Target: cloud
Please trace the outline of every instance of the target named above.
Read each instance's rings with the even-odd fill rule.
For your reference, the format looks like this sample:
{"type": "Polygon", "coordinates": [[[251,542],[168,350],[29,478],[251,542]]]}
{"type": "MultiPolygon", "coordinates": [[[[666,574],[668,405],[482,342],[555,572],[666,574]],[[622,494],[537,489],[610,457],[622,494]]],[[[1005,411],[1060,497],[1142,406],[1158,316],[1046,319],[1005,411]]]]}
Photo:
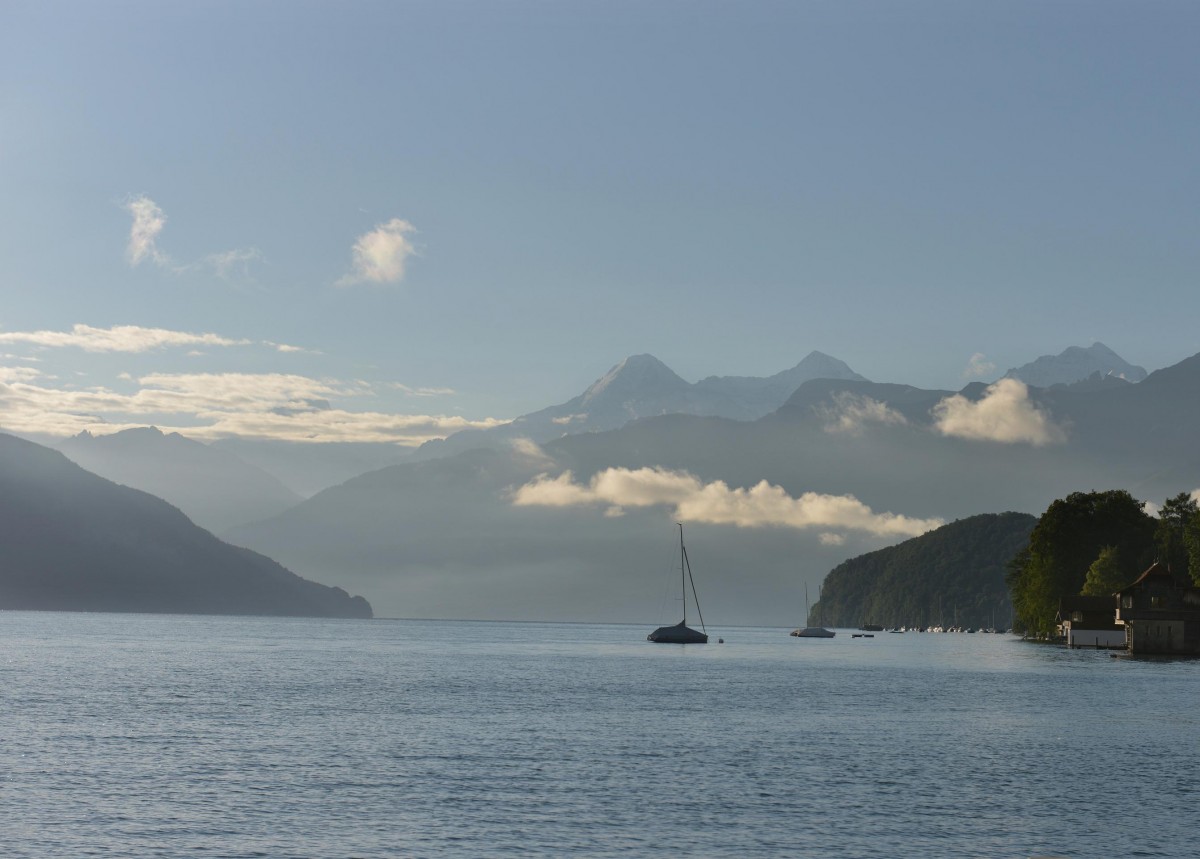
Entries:
{"type": "Polygon", "coordinates": [[[425,387],[413,388],[407,385],[400,383],[395,383],[391,386],[408,396],[415,397],[432,397],[453,395],[457,393],[454,389],[441,387],[425,387]]]}
{"type": "Polygon", "coordinates": [[[982,353],[977,352],[972,355],[962,375],[964,379],[980,379],[993,375],[996,369],[996,365],[992,362],[987,360],[986,356],[982,353]]]}
{"type": "Polygon", "coordinates": [[[210,254],[195,262],[176,264],[170,256],[157,245],[158,238],[168,219],[163,211],[151,198],[143,194],[124,202],[123,207],[133,218],[125,256],[131,266],[136,267],[148,259],[160,267],[177,274],[210,269],[222,280],[229,280],[234,273],[244,278],[249,276],[249,263],[262,259],[262,253],[256,248],[237,249],[210,254]]]}
{"type": "Polygon", "coordinates": [[[1027,386],[1018,380],[1005,377],[988,387],[983,398],[974,403],[959,393],[944,399],[932,409],[936,430],[947,436],[1012,444],[1026,443],[1038,446],[1065,442],[1067,437],[1065,430],[1056,424],[1029,399],[1027,386]]]}
{"type": "Polygon", "coordinates": [[[28,382],[41,376],[40,372],[32,368],[22,367],[6,367],[0,366],[0,383],[28,382]]]}
{"type": "Polygon", "coordinates": [[[524,437],[518,437],[510,441],[510,448],[521,458],[540,467],[550,467],[554,465],[554,461],[534,440],[524,437]]]}
{"type": "Polygon", "coordinates": [[[137,379],[138,388],[132,395],[101,388],[66,390],[35,385],[30,378],[6,374],[0,378],[0,423],[9,430],[66,436],[86,429],[99,434],[150,423],[201,440],[236,437],[312,442],[380,442],[412,447],[466,428],[489,428],[505,422],[496,419],[470,420],[457,416],[392,414],[317,407],[313,404],[332,398],[349,398],[370,393],[369,387],[359,382],[346,383],[286,374],[150,374],[137,379]]]}
{"type": "Polygon", "coordinates": [[[359,237],[352,248],[352,271],[338,280],[335,285],[341,287],[364,283],[396,283],[404,278],[406,260],[416,251],[406,235],[416,230],[412,223],[394,217],[386,223],[377,225],[375,229],[359,237]]]}
{"type": "Polygon", "coordinates": [[[749,527],[779,526],[800,529],[820,529],[828,534],[834,528],[867,532],[875,536],[912,537],[943,525],[942,519],[918,519],[890,513],[877,513],[851,495],[837,496],[809,492],[795,498],[765,480],[750,488],[732,488],[722,481],[704,483],[687,472],[645,467],[640,469],[610,468],[595,474],[587,484],[576,483],[570,470],[555,477],[542,475],[513,491],[510,501],[517,506],[565,507],[607,505],[609,515],[618,515],[629,507],[670,506],[677,520],[749,527]]]}
{"type": "Polygon", "coordinates": [[[907,425],[907,419],[899,412],[892,409],[884,403],[863,395],[859,395],[848,392],[840,392],[834,396],[833,406],[818,407],[818,413],[824,421],[824,429],[827,433],[861,435],[866,425],[872,423],[886,425],[907,425]]]}
{"type": "Polygon", "coordinates": [[[248,345],[251,341],[230,339],[211,333],[199,334],[129,325],[115,326],[105,329],[76,323],[70,331],[0,332],[0,343],[27,343],[45,347],[75,347],[91,352],[120,352],[137,353],[170,346],[188,346],[192,345],[223,346],[248,345]]]}
{"type": "Polygon", "coordinates": [[[840,546],[845,544],[846,540],[844,535],[828,532],[824,532],[819,535],[819,540],[822,545],[831,546],[840,546]]]}
{"type": "MultiPolygon", "coordinates": [[[[212,333],[194,333],[130,325],[116,326],[105,329],[77,323],[68,331],[0,332],[0,343],[25,343],[46,348],[74,347],[90,352],[140,353],[168,347],[199,346],[213,346],[226,347],[251,345],[256,341],[229,338],[212,333]]],[[[261,344],[282,353],[296,353],[321,354],[303,347],[261,340],[261,344]]],[[[204,355],[202,351],[192,350],[189,355],[204,355]]]]}
{"type": "Polygon", "coordinates": [[[130,265],[136,267],[147,258],[159,265],[170,266],[170,258],[157,247],[157,237],[166,224],[166,217],[162,210],[155,202],[145,195],[141,195],[125,203],[124,208],[133,218],[126,253],[130,265]]]}
{"type": "Polygon", "coordinates": [[[261,260],[263,255],[256,247],[246,249],[238,249],[211,254],[204,258],[203,264],[212,268],[218,277],[224,280],[228,280],[233,272],[244,278],[249,276],[248,266],[250,262],[261,260]]]}
{"type": "Polygon", "coordinates": [[[281,353],[302,353],[316,355],[321,355],[322,353],[316,350],[307,349],[303,347],[288,344],[278,343],[271,341],[262,341],[263,345],[271,348],[281,353]]]}

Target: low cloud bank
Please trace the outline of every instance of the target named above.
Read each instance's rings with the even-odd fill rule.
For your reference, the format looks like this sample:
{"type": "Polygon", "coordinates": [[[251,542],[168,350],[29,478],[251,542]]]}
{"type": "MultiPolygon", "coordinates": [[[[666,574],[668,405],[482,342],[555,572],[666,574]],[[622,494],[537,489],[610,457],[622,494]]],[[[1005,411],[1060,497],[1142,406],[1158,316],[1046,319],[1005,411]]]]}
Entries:
{"type": "Polygon", "coordinates": [[[947,436],[1011,444],[1024,443],[1039,446],[1066,442],[1067,432],[1056,424],[1029,399],[1027,386],[1017,379],[1002,379],[988,387],[984,397],[975,403],[960,394],[945,398],[932,409],[936,430],[947,436]]]}
{"type": "Polygon", "coordinates": [[[821,409],[819,413],[824,423],[824,431],[833,434],[861,435],[868,424],[891,425],[907,425],[908,421],[901,413],[891,408],[884,403],[863,395],[859,395],[849,392],[839,392],[833,398],[833,405],[821,409]]]}
{"type": "Polygon", "coordinates": [[[467,428],[489,428],[505,422],[496,419],[470,420],[458,416],[395,414],[327,408],[325,400],[370,395],[367,383],[320,380],[294,374],[147,374],[135,380],[136,392],[125,393],[102,387],[68,389],[45,387],[29,368],[0,368],[0,425],[11,431],[66,436],[86,430],[98,435],[150,424],[200,440],[236,437],[307,442],[381,442],[413,447],[467,428]]]}
{"type": "Polygon", "coordinates": [[[827,543],[837,538],[828,529],[854,530],[885,537],[913,537],[945,524],[941,519],[919,519],[886,512],[878,513],[851,495],[837,496],[807,492],[796,498],[764,480],[749,488],[732,488],[722,481],[704,483],[690,473],[659,468],[610,468],[596,474],[587,484],[576,483],[570,470],[555,477],[543,475],[515,490],[511,498],[513,505],[561,507],[607,505],[606,515],[619,515],[627,507],[670,506],[678,520],[749,527],[775,526],[823,530],[822,540],[827,543]]]}
{"type": "MultiPolygon", "coordinates": [[[[90,352],[138,353],[166,347],[195,346],[217,346],[222,347],[248,345],[253,341],[231,339],[212,333],[194,333],[130,325],[123,325],[101,328],[76,323],[69,331],[0,332],[0,343],[24,343],[47,348],[75,347],[90,352]]],[[[278,348],[280,344],[270,344],[278,348]]]]}

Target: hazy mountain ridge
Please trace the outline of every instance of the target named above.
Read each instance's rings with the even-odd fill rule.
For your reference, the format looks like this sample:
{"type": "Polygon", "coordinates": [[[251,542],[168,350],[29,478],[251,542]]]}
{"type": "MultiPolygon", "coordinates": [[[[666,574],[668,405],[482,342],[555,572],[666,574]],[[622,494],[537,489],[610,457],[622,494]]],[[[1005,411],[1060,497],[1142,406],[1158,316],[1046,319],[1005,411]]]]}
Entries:
{"type": "Polygon", "coordinates": [[[250,464],[228,451],[188,439],[178,433],[165,434],[152,426],[126,430],[108,435],[95,435],[85,432],[59,443],[56,448],[85,469],[115,482],[142,490],[172,503],[198,524],[213,531],[220,531],[236,525],[271,517],[300,502],[301,498],[271,474],[250,464]]]}
{"type": "Polygon", "coordinates": [[[799,385],[809,380],[824,377],[866,381],[841,360],[813,351],[794,367],[768,377],[708,377],[694,384],[687,382],[649,353],[627,357],[580,394],[567,402],[518,417],[509,424],[489,430],[465,430],[440,441],[425,443],[413,456],[420,459],[453,454],[476,446],[500,446],[516,438],[527,438],[540,443],[567,435],[618,429],[633,420],[669,414],[722,417],[740,420],[755,420],[777,409],[799,385]]]}
{"type": "MultiPolygon", "coordinates": [[[[231,539],[281,558],[313,576],[336,570],[389,606],[389,613],[582,620],[644,617],[647,597],[639,572],[660,553],[677,513],[669,503],[626,507],[577,500],[597,474],[689,474],[703,486],[746,490],[765,480],[797,500],[806,493],[854,497],[878,513],[955,519],[1002,510],[1038,513],[1052,500],[1083,487],[1128,487],[1148,501],[1200,486],[1200,457],[1195,453],[1194,428],[1200,421],[1200,355],[1131,385],[1028,389],[1016,404],[1050,421],[1062,431],[1047,443],[1003,442],[948,435],[940,429],[934,408],[949,399],[979,407],[993,388],[976,382],[957,393],[858,381],[813,380],[803,384],[781,409],[755,422],[677,414],[645,418],[611,431],[564,436],[533,450],[519,446],[403,464],[355,479],[271,520],[234,531],[231,539]],[[561,480],[566,499],[560,506],[514,506],[512,493],[541,475],[561,480]]],[[[701,586],[706,611],[739,622],[798,624],[802,589],[847,557],[897,540],[834,527],[835,539],[822,540],[822,528],[749,527],[688,521],[689,545],[717,579],[701,586]]]]}
{"type": "MultiPolygon", "coordinates": [[[[996,407],[998,385],[973,383],[956,392],[850,379],[817,378],[802,382],[776,410],[755,421],[671,413],[626,420],[646,407],[698,397],[695,389],[723,385],[721,377],[691,385],[650,356],[634,356],[569,403],[535,414],[575,416],[583,406],[619,414],[620,428],[570,434],[554,423],[556,437],[536,447],[522,431],[492,439],[492,447],[444,457],[418,458],[360,475],[272,518],[224,532],[235,542],[277,558],[301,573],[368,593],[389,615],[591,620],[662,617],[651,614],[644,572],[678,515],[669,503],[600,503],[586,498],[592,478],[615,473],[692,480],[719,493],[748,490],[765,480],[793,500],[812,493],[834,499],[852,496],[876,514],[951,519],[1003,510],[1039,511],[1061,494],[1096,486],[1130,487],[1148,501],[1200,486],[1200,466],[1190,429],[1200,421],[1200,355],[1157,372],[1135,385],[1106,376],[1046,389],[1009,385],[1005,409],[1020,408],[1055,430],[1040,441],[997,442],[948,433],[940,410],[948,401],[967,411],[996,407]],[[540,479],[559,480],[566,499],[558,507],[514,505],[516,491],[540,479]]],[[[799,624],[798,612],[781,613],[802,587],[850,555],[879,548],[898,539],[854,530],[770,526],[742,527],[688,520],[689,541],[705,547],[707,567],[718,572],[707,588],[732,622],[799,624]]]]}
{"type": "Polygon", "coordinates": [[[1004,378],[1014,378],[1037,387],[1047,388],[1052,386],[1079,382],[1097,373],[1102,377],[1113,376],[1136,384],[1147,377],[1147,371],[1142,367],[1130,364],[1102,343],[1097,342],[1089,347],[1069,347],[1057,355],[1045,355],[1020,367],[1008,369],[1004,378]]]}
{"type": "Polygon", "coordinates": [[[0,569],[0,607],[7,609],[281,615],[340,617],[371,617],[371,608],[364,598],[349,596],[345,591],[303,579],[274,561],[255,552],[223,543],[168,503],[139,490],[124,487],[84,470],[55,450],[0,433],[0,569]]]}

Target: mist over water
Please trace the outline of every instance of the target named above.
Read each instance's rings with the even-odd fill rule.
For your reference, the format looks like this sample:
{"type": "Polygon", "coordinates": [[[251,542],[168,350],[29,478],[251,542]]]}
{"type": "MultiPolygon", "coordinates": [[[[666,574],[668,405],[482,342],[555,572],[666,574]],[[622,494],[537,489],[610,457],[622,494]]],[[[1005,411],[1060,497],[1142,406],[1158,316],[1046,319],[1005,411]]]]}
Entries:
{"type": "Polygon", "coordinates": [[[636,626],[237,618],[0,612],[0,836],[8,856],[111,854],[145,856],[619,856],[665,851],[692,856],[1183,856],[1195,851],[1191,827],[1197,790],[1196,662],[1113,659],[1104,651],[1068,651],[995,635],[878,634],[872,639],[799,640],[782,629],[708,628],[727,643],[697,646],[652,645],[636,626]]]}

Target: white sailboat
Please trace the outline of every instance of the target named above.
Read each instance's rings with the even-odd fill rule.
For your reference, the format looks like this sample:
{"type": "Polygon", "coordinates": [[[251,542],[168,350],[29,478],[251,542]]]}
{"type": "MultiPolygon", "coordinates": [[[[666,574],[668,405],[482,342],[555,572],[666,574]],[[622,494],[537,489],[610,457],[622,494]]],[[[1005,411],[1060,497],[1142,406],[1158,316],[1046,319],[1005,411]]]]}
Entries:
{"type": "MultiPolygon", "coordinates": [[[[830,638],[835,637],[835,632],[823,627],[815,627],[806,625],[806,627],[794,630],[789,634],[794,637],[811,638],[830,638]]],[[[810,612],[807,585],[805,585],[806,605],[806,624],[810,623],[810,612]]]]}
{"type": "Polygon", "coordinates": [[[708,639],[698,601],[687,555],[683,540],[682,524],[679,524],[680,544],[681,593],[683,605],[683,620],[677,625],[660,627],[647,636],[648,641],[659,643],[707,643],[708,639]],[[697,631],[687,626],[686,610],[687,606],[687,586],[689,581],[703,631],[697,631]]]}

